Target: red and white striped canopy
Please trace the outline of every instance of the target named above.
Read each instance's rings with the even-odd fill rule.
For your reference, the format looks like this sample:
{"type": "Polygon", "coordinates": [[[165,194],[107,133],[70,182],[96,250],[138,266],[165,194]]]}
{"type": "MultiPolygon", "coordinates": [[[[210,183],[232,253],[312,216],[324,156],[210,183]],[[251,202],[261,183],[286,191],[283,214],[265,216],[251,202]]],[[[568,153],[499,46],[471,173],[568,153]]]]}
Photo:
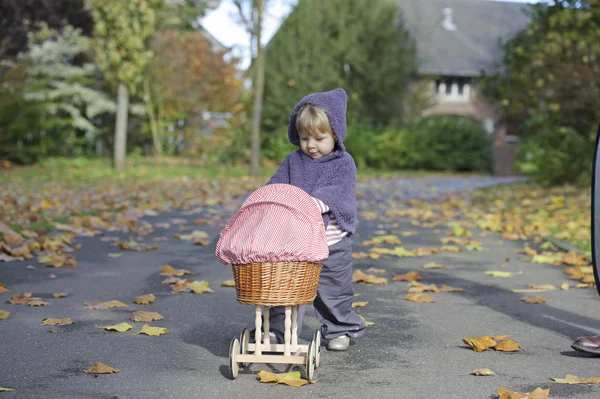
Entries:
{"type": "Polygon", "coordinates": [[[329,255],[324,225],[320,211],[312,197],[300,188],[286,184],[271,184],[260,188],[249,196],[222,231],[216,249],[216,256],[223,264],[246,264],[256,262],[300,261],[319,262],[326,260],[329,255]]]}

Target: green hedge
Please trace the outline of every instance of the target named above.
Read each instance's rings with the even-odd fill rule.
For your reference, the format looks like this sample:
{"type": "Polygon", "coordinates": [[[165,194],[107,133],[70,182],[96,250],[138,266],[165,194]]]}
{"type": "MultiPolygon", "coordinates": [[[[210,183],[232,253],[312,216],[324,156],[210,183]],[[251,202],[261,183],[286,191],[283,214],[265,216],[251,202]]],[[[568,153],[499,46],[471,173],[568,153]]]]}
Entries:
{"type": "Polygon", "coordinates": [[[584,185],[589,185],[591,180],[592,163],[594,142],[570,128],[564,127],[549,128],[535,136],[520,142],[518,147],[516,165],[518,169],[536,183],[545,186],[561,185],[567,183],[572,183],[584,185]]]}

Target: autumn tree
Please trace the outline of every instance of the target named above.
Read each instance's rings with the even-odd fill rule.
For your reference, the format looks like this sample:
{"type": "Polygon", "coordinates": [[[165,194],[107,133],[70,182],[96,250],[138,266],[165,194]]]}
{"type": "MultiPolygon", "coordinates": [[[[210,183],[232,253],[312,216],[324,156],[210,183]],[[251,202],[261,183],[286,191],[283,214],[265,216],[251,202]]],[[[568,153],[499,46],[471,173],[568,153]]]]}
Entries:
{"type": "Polygon", "coordinates": [[[537,4],[534,8],[530,24],[518,35],[503,45],[503,58],[496,73],[484,75],[480,83],[484,93],[502,104],[503,120],[522,124],[527,135],[541,134],[547,127],[560,126],[574,129],[577,133],[587,137],[600,120],[600,17],[600,0],[555,0],[549,4],[537,4]]]}
{"type": "Polygon", "coordinates": [[[224,56],[227,50],[213,49],[210,42],[199,32],[164,31],[156,33],[152,47],[154,55],[148,75],[144,82],[144,94],[156,154],[161,154],[166,141],[167,125],[178,119],[184,119],[201,115],[205,110],[218,111],[228,111],[234,106],[238,99],[242,86],[240,81],[236,77],[236,59],[226,60],[224,56]]]}
{"type": "Polygon", "coordinates": [[[403,102],[410,79],[415,71],[415,56],[414,43],[402,22],[400,9],[392,2],[384,0],[300,0],[268,45],[265,54],[265,84],[263,125],[268,144],[273,145],[282,128],[286,126],[290,111],[301,98],[309,93],[343,87],[348,94],[348,119],[382,125],[401,119],[403,102]]]}
{"type": "Polygon", "coordinates": [[[264,18],[267,8],[269,0],[232,0],[238,9],[240,19],[250,35],[250,49],[252,57],[253,68],[251,69],[252,75],[253,105],[252,122],[251,145],[251,164],[250,169],[251,175],[255,176],[259,174],[260,164],[260,132],[265,82],[265,69],[263,35],[264,18]]]}
{"type": "Polygon", "coordinates": [[[163,0],[129,0],[125,2],[106,0],[93,0],[94,36],[94,47],[97,63],[107,81],[114,87],[118,88],[117,115],[116,119],[114,153],[115,168],[123,169],[125,165],[127,122],[130,92],[135,92],[143,79],[143,72],[152,57],[149,40],[155,30],[155,24],[156,10],[164,5],[163,0]]]}

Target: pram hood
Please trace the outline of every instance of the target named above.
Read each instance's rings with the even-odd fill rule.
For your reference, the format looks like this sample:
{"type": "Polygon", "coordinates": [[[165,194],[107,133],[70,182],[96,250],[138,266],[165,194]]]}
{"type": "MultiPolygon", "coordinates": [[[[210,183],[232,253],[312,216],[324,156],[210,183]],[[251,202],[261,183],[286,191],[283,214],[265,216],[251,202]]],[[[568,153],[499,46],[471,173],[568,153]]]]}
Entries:
{"type": "Polygon", "coordinates": [[[216,256],[222,264],[245,264],[257,262],[278,262],[282,261],[303,262],[321,262],[327,259],[329,254],[322,216],[313,198],[300,188],[286,184],[270,184],[255,191],[247,198],[220,234],[216,249],[216,256]]]}

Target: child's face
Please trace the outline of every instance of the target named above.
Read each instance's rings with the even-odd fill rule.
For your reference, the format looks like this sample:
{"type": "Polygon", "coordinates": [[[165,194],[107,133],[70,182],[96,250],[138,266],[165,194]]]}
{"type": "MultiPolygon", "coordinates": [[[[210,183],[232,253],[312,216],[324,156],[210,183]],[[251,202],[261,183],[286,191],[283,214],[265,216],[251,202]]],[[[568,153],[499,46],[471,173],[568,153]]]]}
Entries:
{"type": "Polygon", "coordinates": [[[326,132],[324,133],[318,133],[314,136],[299,132],[300,140],[300,146],[302,151],[307,155],[313,159],[317,159],[325,156],[329,154],[333,151],[335,145],[335,141],[332,135],[326,132]]]}

